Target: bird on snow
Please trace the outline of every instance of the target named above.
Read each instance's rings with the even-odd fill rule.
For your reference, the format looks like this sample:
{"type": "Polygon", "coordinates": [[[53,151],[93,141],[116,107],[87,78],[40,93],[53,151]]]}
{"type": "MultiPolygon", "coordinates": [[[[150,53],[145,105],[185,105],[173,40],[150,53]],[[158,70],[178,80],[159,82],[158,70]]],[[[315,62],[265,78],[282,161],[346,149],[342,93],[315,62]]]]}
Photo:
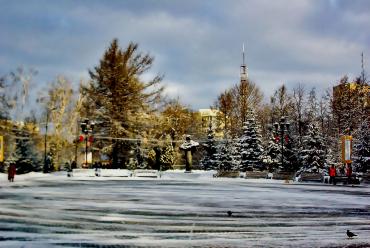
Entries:
{"type": "Polygon", "coordinates": [[[349,238],[353,238],[354,236],[358,236],[357,235],[348,230],[347,231],[347,235],[349,238]]]}
{"type": "Polygon", "coordinates": [[[233,212],[229,210],[230,211],[227,211],[228,216],[231,217],[233,213],[233,212]]]}

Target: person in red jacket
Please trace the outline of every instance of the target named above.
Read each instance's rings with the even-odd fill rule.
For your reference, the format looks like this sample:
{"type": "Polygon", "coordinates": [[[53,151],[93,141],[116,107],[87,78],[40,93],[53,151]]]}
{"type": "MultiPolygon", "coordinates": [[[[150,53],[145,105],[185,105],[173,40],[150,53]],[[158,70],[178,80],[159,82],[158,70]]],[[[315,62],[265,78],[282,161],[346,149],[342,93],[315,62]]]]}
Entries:
{"type": "Polygon", "coordinates": [[[351,181],[352,173],[352,168],[351,163],[348,163],[346,169],[347,183],[348,185],[351,181]]]}
{"type": "Polygon", "coordinates": [[[8,178],[9,182],[14,182],[14,178],[16,173],[16,167],[15,163],[11,162],[13,163],[10,163],[8,170],[8,178]]]}
{"type": "Polygon", "coordinates": [[[330,169],[329,167],[329,175],[330,177],[329,182],[330,184],[333,183],[333,185],[336,185],[336,178],[335,180],[336,174],[336,169],[334,165],[331,165],[330,169]]]}

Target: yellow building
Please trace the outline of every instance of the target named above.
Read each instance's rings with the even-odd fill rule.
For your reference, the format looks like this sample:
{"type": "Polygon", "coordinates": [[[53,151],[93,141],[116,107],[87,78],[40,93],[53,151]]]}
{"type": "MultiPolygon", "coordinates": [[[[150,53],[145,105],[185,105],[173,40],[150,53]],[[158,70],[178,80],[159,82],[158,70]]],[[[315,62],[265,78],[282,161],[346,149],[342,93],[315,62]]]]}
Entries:
{"type": "Polygon", "coordinates": [[[205,133],[207,133],[209,126],[211,125],[215,133],[215,137],[218,138],[223,138],[223,124],[219,121],[217,117],[220,112],[219,110],[215,109],[199,109],[200,117],[201,115],[202,125],[202,131],[205,133]]]}

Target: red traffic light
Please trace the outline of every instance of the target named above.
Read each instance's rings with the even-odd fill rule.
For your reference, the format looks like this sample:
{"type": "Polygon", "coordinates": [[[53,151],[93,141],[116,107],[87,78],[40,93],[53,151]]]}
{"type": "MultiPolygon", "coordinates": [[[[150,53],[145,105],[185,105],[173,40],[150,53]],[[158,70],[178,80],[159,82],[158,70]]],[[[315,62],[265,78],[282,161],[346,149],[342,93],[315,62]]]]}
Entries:
{"type": "Polygon", "coordinates": [[[84,136],[82,135],[79,136],[79,141],[82,142],[84,141],[84,136]]]}

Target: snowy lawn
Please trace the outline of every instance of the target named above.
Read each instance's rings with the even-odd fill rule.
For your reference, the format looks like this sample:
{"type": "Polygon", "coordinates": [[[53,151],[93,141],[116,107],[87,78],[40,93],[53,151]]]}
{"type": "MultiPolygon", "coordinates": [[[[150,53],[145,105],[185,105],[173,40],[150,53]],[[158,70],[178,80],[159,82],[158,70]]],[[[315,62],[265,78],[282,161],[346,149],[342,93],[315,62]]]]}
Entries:
{"type": "Polygon", "coordinates": [[[282,181],[216,178],[197,176],[190,180],[181,173],[164,174],[161,179],[131,178],[110,178],[81,177],[67,178],[65,173],[47,175],[33,173],[26,175],[17,175],[14,183],[8,183],[5,175],[0,173],[0,247],[192,247],[370,247],[370,187],[363,185],[353,187],[294,183],[286,184],[282,181]],[[346,232],[347,228],[359,235],[353,239],[347,239],[346,232]],[[225,213],[229,210],[234,214],[230,217],[225,213]]]}

